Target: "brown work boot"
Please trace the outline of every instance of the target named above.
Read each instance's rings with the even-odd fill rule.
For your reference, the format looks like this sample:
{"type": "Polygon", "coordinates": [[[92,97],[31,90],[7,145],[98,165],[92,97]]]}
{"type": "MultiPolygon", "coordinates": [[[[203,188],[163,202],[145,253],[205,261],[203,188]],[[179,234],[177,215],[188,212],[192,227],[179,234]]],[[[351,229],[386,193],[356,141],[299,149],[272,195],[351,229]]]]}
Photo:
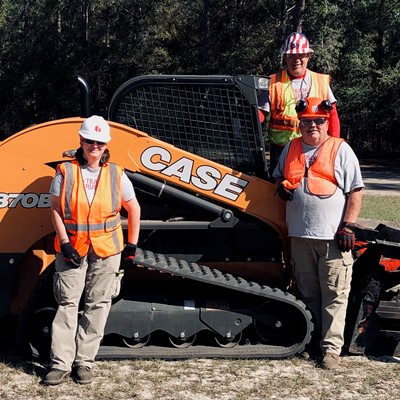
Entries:
{"type": "Polygon", "coordinates": [[[325,356],[324,356],[321,364],[321,368],[328,370],[333,370],[338,368],[339,366],[340,360],[340,356],[337,354],[330,352],[326,352],[325,356]]]}
{"type": "Polygon", "coordinates": [[[74,372],[74,378],[77,383],[82,384],[89,384],[93,381],[92,373],[90,368],[86,366],[77,366],[74,372]]]}
{"type": "Polygon", "coordinates": [[[45,377],[42,382],[43,384],[48,385],[57,385],[61,383],[65,378],[69,377],[70,373],[70,371],[64,371],[56,369],[51,369],[51,370],[45,377]]]}

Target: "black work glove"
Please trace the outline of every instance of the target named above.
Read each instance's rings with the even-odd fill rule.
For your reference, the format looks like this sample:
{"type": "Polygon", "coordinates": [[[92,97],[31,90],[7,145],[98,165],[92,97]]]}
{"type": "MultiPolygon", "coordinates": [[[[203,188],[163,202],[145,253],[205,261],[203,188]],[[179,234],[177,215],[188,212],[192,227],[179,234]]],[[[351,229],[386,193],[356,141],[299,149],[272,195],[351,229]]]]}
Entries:
{"type": "Polygon", "coordinates": [[[356,228],[356,224],[351,223],[343,222],[340,228],[338,229],[337,234],[337,242],[339,250],[343,252],[346,252],[354,249],[355,241],[355,236],[354,229],[356,228]]]}
{"type": "Polygon", "coordinates": [[[125,267],[131,267],[136,266],[135,258],[136,254],[137,244],[127,243],[122,252],[121,258],[122,258],[124,268],[125,267]]]}
{"type": "Polygon", "coordinates": [[[70,267],[75,268],[79,268],[81,264],[82,260],[82,259],[78,252],[74,249],[70,243],[71,242],[66,242],[68,243],[61,244],[61,251],[65,261],[70,267]]]}
{"type": "Polygon", "coordinates": [[[293,194],[294,190],[292,189],[288,189],[282,184],[284,183],[280,183],[277,188],[276,192],[280,198],[281,199],[284,201],[291,201],[293,198],[293,194]]]}

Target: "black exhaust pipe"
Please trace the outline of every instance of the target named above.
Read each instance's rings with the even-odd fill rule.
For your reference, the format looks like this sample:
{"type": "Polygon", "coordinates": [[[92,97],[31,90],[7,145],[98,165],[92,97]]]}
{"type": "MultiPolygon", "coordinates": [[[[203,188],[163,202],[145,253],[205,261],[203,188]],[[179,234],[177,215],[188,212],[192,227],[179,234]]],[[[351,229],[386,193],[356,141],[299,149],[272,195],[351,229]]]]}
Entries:
{"type": "Polygon", "coordinates": [[[91,93],[89,85],[87,81],[82,77],[78,75],[78,80],[80,92],[80,113],[82,118],[87,118],[91,116],[91,107],[92,109],[91,100],[91,93]]]}

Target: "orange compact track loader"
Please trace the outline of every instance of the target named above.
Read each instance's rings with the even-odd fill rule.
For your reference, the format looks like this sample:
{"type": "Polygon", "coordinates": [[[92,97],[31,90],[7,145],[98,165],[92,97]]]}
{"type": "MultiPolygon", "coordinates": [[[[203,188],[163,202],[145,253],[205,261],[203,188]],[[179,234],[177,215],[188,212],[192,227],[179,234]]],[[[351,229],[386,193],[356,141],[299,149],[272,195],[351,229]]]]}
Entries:
{"type": "MultiPolygon", "coordinates": [[[[112,139],[109,145],[112,161],[122,166],[133,183],[142,209],[141,229],[135,268],[121,270],[122,282],[120,295],[114,299],[98,358],[156,357],[177,359],[190,357],[287,358],[301,352],[310,340],[313,327],[311,314],[292,291],[289,263],[290,256],[285,221],[285,205],[275,194],[275,185],[268,181],[263,135],[257,112],[257,92],[268,86],[268,78],[249,76],[145,76],[132,79],[118,89],[111,100],[108,117],[112,139]]],[[[30,127],[0,142],[0,312],[2,336],[15,338],[17,343],[36,357],[48,359],[49,354],[51,323],[57,307],[52,291],[55,255],[53,246],[54,234],[50,216],[49,187],[58,164],[69,159],[79,145],[77,133],[83,118],[90,115],[90,90],[84,79],[80,78],[82,116],[53,121],[30,127]]],[[[400,231],[380,225],[375,229],[359,229],[358,236],[360,247],[356,261],[346,329],[347,349],[355,353],[382,351],[399,354],[398,300],[400,231]],[[385,259],[390,259],[390,268],[385,267],[385,259]]]]}

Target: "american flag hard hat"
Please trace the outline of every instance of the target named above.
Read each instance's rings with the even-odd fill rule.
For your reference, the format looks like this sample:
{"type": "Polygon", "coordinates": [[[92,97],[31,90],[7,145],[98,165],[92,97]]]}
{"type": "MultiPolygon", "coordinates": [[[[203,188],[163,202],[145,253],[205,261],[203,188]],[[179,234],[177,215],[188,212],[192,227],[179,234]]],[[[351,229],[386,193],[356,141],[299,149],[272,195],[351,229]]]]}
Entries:
{"type": "Polygon", "coordinates": [[[309,45],[309,42],[307,38],[304,34],[298,32],[294,32],[288,36],[285,42],[283,52],[285,54],[305,54],[313,52],[309,45]]]}

